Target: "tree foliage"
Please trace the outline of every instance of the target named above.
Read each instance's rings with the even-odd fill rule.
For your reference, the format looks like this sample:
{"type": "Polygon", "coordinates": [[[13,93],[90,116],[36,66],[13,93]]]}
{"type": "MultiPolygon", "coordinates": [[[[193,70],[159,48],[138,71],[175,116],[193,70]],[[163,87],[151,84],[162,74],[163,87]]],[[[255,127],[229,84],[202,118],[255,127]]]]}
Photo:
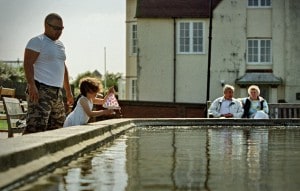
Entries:
{"type": "MultiPolygon", "coordinates": [[[[105,77],[106,77],[106,90],[109,90],[107,89],[113,86],[114,87],[117,92],[118,90],[118,80],[121,79],[122,75],[121,73],[115,73],[117,74],[111,73],[106,73],[105,77]]],[[[103,79],[104,81],[105,79],[105,78],[103,79]]]]}
{"type": "Polygon", "coordinates": [[[9,81],[20,82],[24,82],[26,81],[25,77],[24,68],[19,66],[13,66],[9,64],[6,64],[2,62],[0,62],[0,81],[9,81]]]}
{"type": "Polygon", "coordinates": [[[72,83],[72,86],[73,84],[75,88],[78,88],[79,87],[79,83],[82,78],[87,77],[94,77],[99,79],[100,80],[102,79],[98,77],[93,74],[89,71],[87,71],[87,72],[79,74],[76,78],[72,83]]]}
{"type": "Polygon", "coordinates": [[[120,73],[115,73],[117,74],[111,73],[106,73],[106,75],[104,76],[99,75],[99,72],[95,71],[93,72],[87,71],[89,72],[82,73],[77,76],[75,80],[71,83],[74,87],[74,91],[75,95],[78,95],[79,93],[79,83],[82,78],[87,77],[94,77],[99,79],[102,83],[103,87],[103,92],[101,93],[106,93],[109,88],[113,86],[115,89],[115,91],[118,91],[118,81],[122,76],[122,74],[120,73]],[[105,86],[106,83],[106,88],[105,86]]]}

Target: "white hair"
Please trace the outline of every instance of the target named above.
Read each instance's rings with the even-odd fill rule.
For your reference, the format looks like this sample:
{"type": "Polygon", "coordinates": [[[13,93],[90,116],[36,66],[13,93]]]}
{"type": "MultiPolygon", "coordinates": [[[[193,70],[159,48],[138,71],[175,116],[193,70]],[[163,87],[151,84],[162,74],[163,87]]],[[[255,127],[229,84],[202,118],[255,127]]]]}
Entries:
{"type": "Polygon", "coordinates": [[[230,85],[226,84],[223,89],[223,93],[224,92],[229,89],[233,91],[234,93],[234,87],[230,85]]]}
{"type": "Polygon", "coordinates": [[[251,90],[256,90],[259,96],[260,94],[260,90],[258,86],[256,85],[251,85],[248,89],[248,94],[250,95],[251,90]]]}

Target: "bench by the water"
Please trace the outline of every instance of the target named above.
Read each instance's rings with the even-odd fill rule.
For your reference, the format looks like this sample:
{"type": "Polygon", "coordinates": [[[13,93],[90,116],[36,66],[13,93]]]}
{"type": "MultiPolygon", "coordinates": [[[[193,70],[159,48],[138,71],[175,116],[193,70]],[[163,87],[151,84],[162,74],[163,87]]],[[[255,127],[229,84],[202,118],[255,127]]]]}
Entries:
{"type": "Polygon", "coordinates": [[[22,132],[25,125],[21,124],[18,125],[18,122],[21,122],[20,119],[25,119],[26,114],[23,109],[21,105],[20,100],[16,98],[4,97],[2,97],[5,111],[8,127],[8,137],[13,137],[13,133],[16,132],[22,132]]]}

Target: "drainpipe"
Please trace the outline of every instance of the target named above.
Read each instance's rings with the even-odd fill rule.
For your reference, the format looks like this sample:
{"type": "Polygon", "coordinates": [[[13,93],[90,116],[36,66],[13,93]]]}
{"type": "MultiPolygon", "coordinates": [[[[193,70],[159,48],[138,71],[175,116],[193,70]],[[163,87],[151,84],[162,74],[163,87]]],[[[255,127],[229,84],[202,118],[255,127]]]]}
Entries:
{"type": "Polygon", "coordinates": [[[174,27],[173,31],[174,29],[173,35],[174,33],[173,39],[174,43],[173,52],[173,101],[175,104],[176,100],[176,48],[177,44],[176,37],[176,18],[173,18],[174,27]]]}
{"type": "MultiPolygon", "coordinates": [[[[208,59],[207,76],[207,89],[206,102],[210,100],[210,76],[211,60],[211,48],[212,32],[212,19],[213,13],[212,0],[210,0],[209,11],[209,40],[208,55],[208,59]]],[[[205,112],[207,118],[207,112],[205,112]]],[[[208,111],[208,108],[207,109],[208,111]]]]}

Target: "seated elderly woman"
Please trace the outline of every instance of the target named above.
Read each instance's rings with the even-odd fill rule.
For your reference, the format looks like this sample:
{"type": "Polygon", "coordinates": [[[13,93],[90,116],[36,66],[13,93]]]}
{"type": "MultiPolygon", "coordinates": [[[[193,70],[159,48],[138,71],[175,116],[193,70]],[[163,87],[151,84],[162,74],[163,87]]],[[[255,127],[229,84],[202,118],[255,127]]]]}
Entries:
{"type": "Polygon", "coordinates": [[[242,102],[244,110],[243,118],[247,118],[264,119],[268,119],[269,117],[268,112],[269,114],[269,109],[267,101],[264,98],[260,96],[260,91],[259,87],[255,85],[251,85],[248,89],[248,91],[249,97],[242,98],[242,102]]]}

